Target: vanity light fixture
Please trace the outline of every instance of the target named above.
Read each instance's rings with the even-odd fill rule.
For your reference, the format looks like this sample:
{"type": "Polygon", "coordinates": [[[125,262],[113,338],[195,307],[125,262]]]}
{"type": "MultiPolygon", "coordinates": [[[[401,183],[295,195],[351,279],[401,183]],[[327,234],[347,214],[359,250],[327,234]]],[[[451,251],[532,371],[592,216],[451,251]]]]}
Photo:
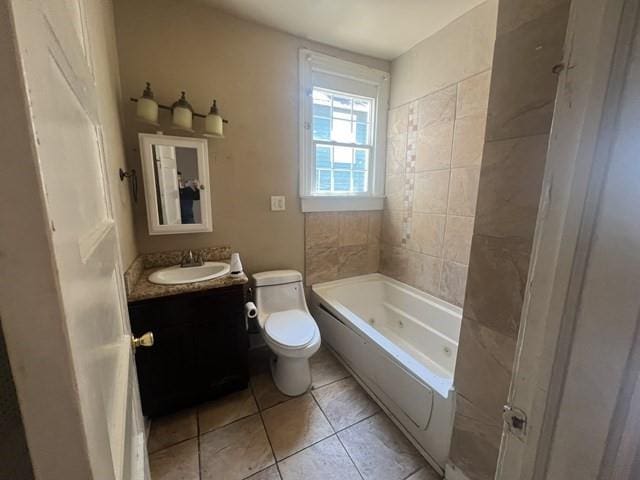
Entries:
{"type": "Polygon", "coordinates": [[[209,114],[205,117],[205,126],[203,135],[207,137],[223,137],[223,120],[219,113],[216,101],[214,98],[209,114]]]}
{"type": "Polygon", "coordinates": [[[154,95],[150,87],[150,83],[146,81],[146,87],[141,97],[137,101],[137,117],[147,123],[158,125],[158,104],[154,99],[154,95]]]}
{"type": "Polygon", "coordinates": [[[178,129],[193,132],[193,117],[198,117],[204,119],[204,132],[201,134],[206,137],[217,138],[224,138],[223,133],[223,125],[229,123],[227,119],[222,118],[219,112],[215,98],[211,107],[209,113],[205,115],[194,112],[191,104],[187,101],[185,92],[181,91],[181,97],[170,106],[159,104],[155,101],[153,92],[150,87],[150,83],[146,81],[146,88],[140,98],[130,98],[131,101],[138,103],[136,111],[137,117],[140,121],[158,126],[158,115],[159,109],[169,110],[172,114],[172,127],[178,129]]]}
{"type": "Polygon", "coordinates": [[[186,99],[185,91],[181,91],[181,96],[172,106],[172,116],[173,126],[179,129],[190,131],[192,131],[193,110],[190,104],[186,99]]]}

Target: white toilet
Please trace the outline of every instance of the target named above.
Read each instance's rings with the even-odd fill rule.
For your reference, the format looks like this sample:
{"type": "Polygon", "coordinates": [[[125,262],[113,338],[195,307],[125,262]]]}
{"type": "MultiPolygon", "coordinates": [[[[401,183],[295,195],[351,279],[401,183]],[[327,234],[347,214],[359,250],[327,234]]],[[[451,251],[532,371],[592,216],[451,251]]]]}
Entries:
{"type": "Polygon", "coordinates": [[[257,319],[265,342],[275,355],[271,362],[271,369],[274,381],[279,390],[286,395],[295,396],[305,393],[311,387],[311,378],[309,359],[319,348],[321,343],[319,328],[309,312],[305,300],[301,274],[293,270],[279,270],[258,273],[253,275],[254,285],[254,298],[257,309],[257,319]]]}

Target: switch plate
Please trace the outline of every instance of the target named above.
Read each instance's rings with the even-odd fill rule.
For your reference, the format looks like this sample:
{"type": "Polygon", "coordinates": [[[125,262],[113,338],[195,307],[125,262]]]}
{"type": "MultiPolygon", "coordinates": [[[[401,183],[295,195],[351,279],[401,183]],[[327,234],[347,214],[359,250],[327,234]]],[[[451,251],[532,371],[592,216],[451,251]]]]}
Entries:
{"type": "Polygon", "coordinates": [[[271,196],[271,211],[282,211],[286,210],[285,201],[285,196],[271,196]]]}

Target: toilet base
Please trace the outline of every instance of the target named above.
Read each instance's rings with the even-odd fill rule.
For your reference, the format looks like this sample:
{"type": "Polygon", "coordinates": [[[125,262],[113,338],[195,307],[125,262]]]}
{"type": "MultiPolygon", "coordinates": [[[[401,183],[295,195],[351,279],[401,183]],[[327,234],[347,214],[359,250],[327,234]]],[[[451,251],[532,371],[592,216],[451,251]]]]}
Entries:
{"type": "Polygon", "coordinates": [[[296,358],[276,356],[271,359],[271,370],[273,379],[276,386],[283,394],[290,396],[298,396],[307,392],[311,386],[311,375],[309,362],[309,358],[296,358]]]}

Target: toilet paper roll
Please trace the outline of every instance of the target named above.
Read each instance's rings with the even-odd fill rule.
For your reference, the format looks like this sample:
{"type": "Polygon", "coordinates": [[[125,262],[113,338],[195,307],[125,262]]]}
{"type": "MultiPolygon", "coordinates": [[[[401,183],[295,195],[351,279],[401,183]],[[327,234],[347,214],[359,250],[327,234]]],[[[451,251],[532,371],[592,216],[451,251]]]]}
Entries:
{"type": "Polygon", "coordinates": [[[245,314],[248,319],[253,319],[257,317],[257,310],[256,305],[252,302],[247,302],[245,305],[245,314]]]}

